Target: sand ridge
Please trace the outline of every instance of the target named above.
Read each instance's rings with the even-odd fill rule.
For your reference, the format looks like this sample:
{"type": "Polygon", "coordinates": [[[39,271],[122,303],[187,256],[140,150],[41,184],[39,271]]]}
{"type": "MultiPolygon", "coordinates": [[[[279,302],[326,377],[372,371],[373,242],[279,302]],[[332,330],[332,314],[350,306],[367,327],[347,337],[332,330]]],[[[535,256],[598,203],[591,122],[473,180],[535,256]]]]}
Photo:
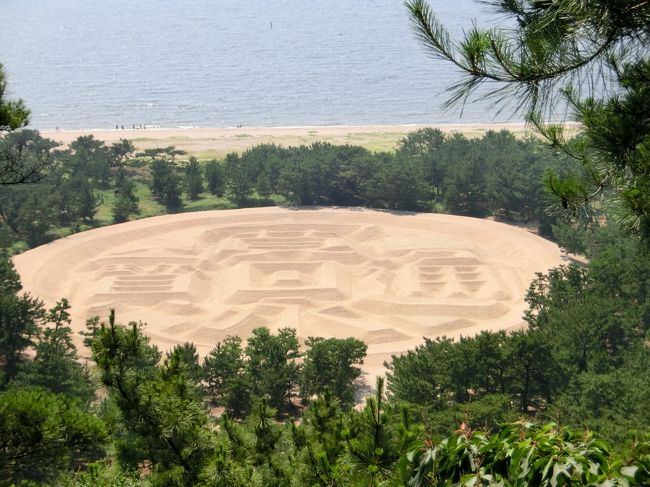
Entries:
{"type": "Polygon", "coordinates": [[[146,321],[146,332],[163,350],[183,341],[193,341],[203,356],[228,335],[247,337],[256,326],[297,328],[301,340],[311,336],[362,338],[369,345],[365,370],[371,374],[381,373],[384,359],[417,346],[424,337],[469,335],[485,329],[496,330],[521,326],[525,292],[533,275],[563,262],[558,246],[521,229],[491,221],[445,215],[387,212],[353,208],[284,209],[275,207],[166,215],[83,232],[20,254],[13,259],[26,290],[51,305],[63,296],[71,302],[74,330],[82,330],[86,318],[95,315],[105,318],[110,308],[115,308],[119,322],[146,321]]]}

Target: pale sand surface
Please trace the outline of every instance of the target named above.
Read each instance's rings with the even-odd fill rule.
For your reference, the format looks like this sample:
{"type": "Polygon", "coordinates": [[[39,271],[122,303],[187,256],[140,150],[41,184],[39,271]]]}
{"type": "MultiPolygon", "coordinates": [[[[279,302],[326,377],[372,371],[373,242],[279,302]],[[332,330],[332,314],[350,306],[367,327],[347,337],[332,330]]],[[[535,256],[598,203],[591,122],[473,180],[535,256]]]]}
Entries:
{"type": "Polygon", "coordinates": [[[429,127],[438,128],[446,133],[462,133],[469,137],[480,137],[489,130],[507,129],[520,136],[529,132],[525,123],[496,123],[492,124],[408,125],[329,126],[210,128],[149,129],[105,130],[98,129],[86,130],[41,130],[42,135],[66,145],[82,135],[91,135],[110,144],[122,138],[131,140],[138,150],[150,148],[173,146],[203,158],[222,157],[229,152],[239,152],[263,143],[272,143],[286,147],[291,146],[306,145],[320,141],[336,144],[345,144],[360,145],[374,151],[392,151],[406,134],[421,128],[429,127]]]}
{"type": "Polygon", "coordinates": [[[525,292],[535,272],[544,271],[563,262],[558,246],[522,229],[491,221],[446,215],[384,212],[352,208],[285,209],[275,207],[166,215],[83,232],[28,251],[13,258],[25,289],[51,305],[64,296],[71,300],[74,331],[82,331],[85,319],[96,314],[105,319],[111,307],[116,309],[118,322],[146,321],[146,333],[164,350],[184,341],[194,341],[202,357],[229,334],[246,338],[256,326],[297,328],[301,341],[310,336],[357,337],[369,345],[365,371],[372,375],[383,373],[382,363],[392,355],[415,347],[426,337],[471,335],[483,330],[506,330],[522,326],[525,292]]]}

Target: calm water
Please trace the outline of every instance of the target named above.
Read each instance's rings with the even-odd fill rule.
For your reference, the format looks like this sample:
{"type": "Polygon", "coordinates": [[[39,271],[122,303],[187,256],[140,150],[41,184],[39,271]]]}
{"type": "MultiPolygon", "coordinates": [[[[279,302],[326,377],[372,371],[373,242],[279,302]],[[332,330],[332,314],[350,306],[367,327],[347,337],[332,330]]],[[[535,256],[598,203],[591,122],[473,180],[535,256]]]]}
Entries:
{"type": "MultiPolygon", "coordinates": [[[[476,103],[466,106],[461,120],[459,112],[444,112],[439,108],[445,97],[444,88],[459,76],[450,65],[428,58],[413,36],[402,0],[253,0],[246,2],[239,0],[3,0],[0,12],[0,60],[8,71],[11,94],[25,99],[32,112],[32,125],[37,128],[107,128],[119,125],[145,124],[166,127],[189,126],[279,126],[345,124],[484,122],[499,120],[487,103],[476,103]]],[[[480,24],[492,20],[476,3],[468,0],[438,0],[433,2],[444,21],[457,33],[478,16],[480,24]]]]}

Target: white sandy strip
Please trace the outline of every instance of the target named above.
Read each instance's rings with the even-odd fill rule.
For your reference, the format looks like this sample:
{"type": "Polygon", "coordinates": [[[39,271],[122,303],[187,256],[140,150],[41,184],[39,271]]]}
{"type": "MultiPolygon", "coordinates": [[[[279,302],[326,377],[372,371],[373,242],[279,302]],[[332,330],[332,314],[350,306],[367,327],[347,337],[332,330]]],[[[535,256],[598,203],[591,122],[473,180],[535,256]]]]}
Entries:
{"type": "Polygon", "coordinates": [[[171,145],[195,154],[205,153],[219,155],[232,151],[238,152],[263,143],[272,143],[283,146],[294,146],[321,141],[337,144],[347,144],[360,145],[375,150],[392,150],[405,135],[416,130],[427,127],[437,128],[446,133],[463,133],[469,137],[480,136],[489,130],[507,129],[521,135],[528,132],[524,123],[494,123],[490,124],[405,125],[330,126],[270,127],[189,128],[158,128],[114,130],[98,129],[76,130],[44,130],[40,132],[45,136],[66,145],[81,136],[92,135],[97,139],[110,143],[123,139],[130,139],[139,150],[171,145]]]}
{"type": "Polygon", "coordinates": [[[502,330],[521,326],[525,292],[535,273],[563,263],[559,247],[522,229],[490,221],[445,215],[383,212],[360,209],[284,209],[276,207],[166,215],[79,233],[14,257],[25,288],[51,305],[64,296],[72,303],[74,330],[82,331],[85,319],[96,314],[106,319],[110,308],[116,308],[119,322],[146,321],[146,331],[163,350],[183,341],[194,341],[202,356],[228,335],[248,336],[257,326],[296,328],[301,339],[311,336],[362,338],[370,347],[364,370],[370,374],[383,373],[382,362],[421,343],[423,337],[470,335],[483,330],[502,330]]]}

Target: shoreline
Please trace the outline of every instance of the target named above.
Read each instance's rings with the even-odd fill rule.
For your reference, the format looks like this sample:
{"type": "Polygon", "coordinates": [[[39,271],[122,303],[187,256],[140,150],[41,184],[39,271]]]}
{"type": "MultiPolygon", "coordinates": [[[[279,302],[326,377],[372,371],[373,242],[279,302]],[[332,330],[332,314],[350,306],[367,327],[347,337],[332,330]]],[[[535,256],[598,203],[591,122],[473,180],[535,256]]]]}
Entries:
{"type": "Polygon", "coordinates": [[[316,124],[302,125],[253,126],[242,125],[234,126],[184,126],[166,127],[155,125],[150,126],[148,125],[132,128],[127,127],[118,129],[101,127],[71,128],[51,128],[35,129],[41,132],[60,132],[64,133],[73,132],[120,132],[145,130],[160,131],[216,131],[243,130],[247,129],[256,130],[266,130],[271,131],[275,130],[298,129],[338,129],[361,128],[393,128],[454,127],[462,128],[469,127],[477,127],[524,126],[527,122],[496,122],[474,123],[414,123],[358,124],[332,124],[320,125],[316,124]]]}
{"type": "Polygon", "coordinates": [[[510,130],[517,136],[532,135],[532,131],[524,121],[510,123],[448,124],[343,125],[321,126],[252,127],[242,126],[238,127],[206,128],[191,127],[169,128],[81,129],[40,130],[41,135],[61,143],[63,148],[80,136],[92,135],[108,144],[124,139],[131,140],[138,151],[158,147],[173,146],[199,158],[219,158],[230,152],[240,152],[257,145],[267,143],[288,146],[307,145],[317,142],[340,144],[360,145],[372,151],[392,151],[406,134],[424,128],[436,128],[447,134],[460,133],[469,138],[480,137],[490,130],[498,131],[502,129],[510,130]]]}

